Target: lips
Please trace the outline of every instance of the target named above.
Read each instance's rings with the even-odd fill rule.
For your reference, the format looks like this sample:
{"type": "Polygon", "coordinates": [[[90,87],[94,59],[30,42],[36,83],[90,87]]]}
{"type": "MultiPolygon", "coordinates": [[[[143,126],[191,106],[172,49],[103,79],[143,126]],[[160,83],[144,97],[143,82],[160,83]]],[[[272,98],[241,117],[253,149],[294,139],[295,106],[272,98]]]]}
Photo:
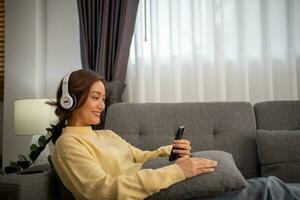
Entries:
{"type": "Polygon", "coordinates": [[[100,117],[101,112],[92,112],[98,117],[100,117]]]}

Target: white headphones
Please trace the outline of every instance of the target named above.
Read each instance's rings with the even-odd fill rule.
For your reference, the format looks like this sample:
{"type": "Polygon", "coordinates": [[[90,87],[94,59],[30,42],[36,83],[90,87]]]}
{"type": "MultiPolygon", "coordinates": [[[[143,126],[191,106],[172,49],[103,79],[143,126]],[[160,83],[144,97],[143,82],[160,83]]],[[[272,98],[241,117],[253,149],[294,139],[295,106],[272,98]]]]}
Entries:
{"type": "Polygon", "coordinates": [[[62,95],[60,99],[60,104],[64,109],[69,110],[73,110],[76,106],[77,102],[76,97],[72,94],[69,93],[68,90],[69,77],[71,76],[71,73],[69,73],[63,78],[62,85],[62,95]]]}

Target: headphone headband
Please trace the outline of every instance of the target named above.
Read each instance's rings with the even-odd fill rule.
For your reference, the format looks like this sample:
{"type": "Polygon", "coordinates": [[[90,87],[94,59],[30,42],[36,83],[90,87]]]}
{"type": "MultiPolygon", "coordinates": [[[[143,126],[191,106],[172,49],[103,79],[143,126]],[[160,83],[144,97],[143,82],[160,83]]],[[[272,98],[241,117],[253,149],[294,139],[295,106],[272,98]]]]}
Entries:
{"type": "Polygon", "coordinates": [[[68,94],[69,93],[68,90],[69,76],[70,78],[71,73],[67,73],[64,77],[62,83],[62,97],[64,94],[68,94]]]}

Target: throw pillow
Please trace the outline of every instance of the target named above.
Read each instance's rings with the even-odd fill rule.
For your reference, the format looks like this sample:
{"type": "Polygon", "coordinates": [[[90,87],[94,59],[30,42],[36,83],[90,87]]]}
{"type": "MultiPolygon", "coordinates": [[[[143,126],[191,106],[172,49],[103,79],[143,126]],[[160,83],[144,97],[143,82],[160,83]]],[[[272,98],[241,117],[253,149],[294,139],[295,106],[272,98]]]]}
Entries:
{"type": "MultiPolygon", "coordinates": [[[[146,198],[148,200],[171,199],[174,200],[179,200],[191,198],[196,197],[200,197],[215,196],[220,195],[228,191],[232,191],[241,189],[246,187],[247,183],[243,176],[237,168],[231,154],[221,151],[211,150],[209,151],[195,152],[191,156],[201,157],[218,161],[218,165],[215,171],[211,173],[199,175],[173,185],[168,188],[160,190],[159,192],[152,195],[146,198]]],[[[173,163],[168,161],[168,158],[159,158],[146,162],[143,166],[143,168],[149,168],[154,169],[168,165],[173,163]]]]}
{"type": "Polygon", "coordinates": [[[296,131],[277,130],[275,131],[262,130],[258,130],[256,139],[257,141],[257,145],[258,155],[261,167],[262,176],[275,176],[279,178],[285,182],[294,183],[300,183],[300,130],[296,131]]]}

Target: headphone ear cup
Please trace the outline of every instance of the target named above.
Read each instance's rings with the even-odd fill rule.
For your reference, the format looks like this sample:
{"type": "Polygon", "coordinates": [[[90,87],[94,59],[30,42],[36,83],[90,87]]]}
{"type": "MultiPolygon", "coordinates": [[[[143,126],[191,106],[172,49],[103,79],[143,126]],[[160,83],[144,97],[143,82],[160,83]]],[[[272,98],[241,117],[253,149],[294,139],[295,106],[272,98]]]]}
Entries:
{"type": "Polygon", "coordinates": [[[60,104],[62,107],[63,108],[67,110],[71,110],[75,109],[77,104],[77,100],[75,95],[71,93],[71,95],[68,91],[69,79],[71,75],[71,73],[69,73],[63,78],[61,88],[62,86],[62,95],[60,99],[60,104]]]}
{"type": "Polygon", "coordinates": [[[66,94],[68,95],[63,95],[60,100],[60,104],[63,108],[67,110],[71,110],[75,109],[76,105],[77,105],[77,101],[75,96],[72,94],[66,94]]]}
{"type": "Polygon", "coordinates": [[[74,94],[70,94],[70,95],[72,99],[73,100],[72,105],[70,109],[70,110],[74,110],[76,108],[77,104],[77,100],[74,94]]]}

